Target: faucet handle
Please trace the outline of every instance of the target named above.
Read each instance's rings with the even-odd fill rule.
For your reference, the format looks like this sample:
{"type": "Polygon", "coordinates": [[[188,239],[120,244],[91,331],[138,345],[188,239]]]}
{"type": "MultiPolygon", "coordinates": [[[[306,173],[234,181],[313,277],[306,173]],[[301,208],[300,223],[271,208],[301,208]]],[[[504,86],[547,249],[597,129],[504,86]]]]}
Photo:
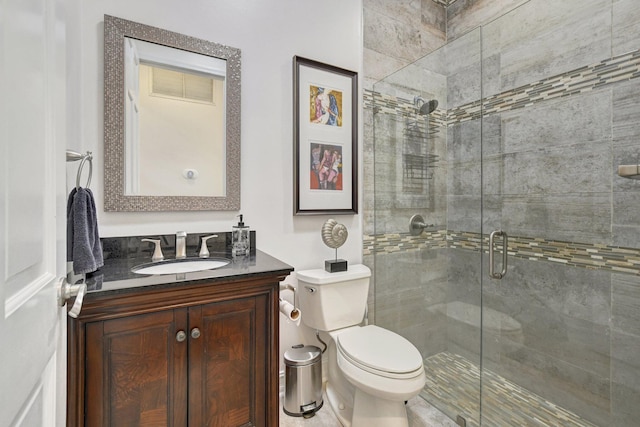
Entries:
{"type": "Polygon", "coordinates": [[[160,245],[161,240],[157,239],[143,239],[140,241],[146,242],[150,242],[155,244],[155,247],[154,252],[152,256],[152,261],[160,261],[164,259],[164,257],[161,248],[161,243],[160,245]]]}
{"type": "Polygon", "coordinates": [[[199,257],[204,258],[208,257],[210,254],[208,250],[207,241],[209,239],[213,237],[218,237],[218,235],[208,235],[210,236],[202,237],[202,242],[199,254],[199,257]]]}

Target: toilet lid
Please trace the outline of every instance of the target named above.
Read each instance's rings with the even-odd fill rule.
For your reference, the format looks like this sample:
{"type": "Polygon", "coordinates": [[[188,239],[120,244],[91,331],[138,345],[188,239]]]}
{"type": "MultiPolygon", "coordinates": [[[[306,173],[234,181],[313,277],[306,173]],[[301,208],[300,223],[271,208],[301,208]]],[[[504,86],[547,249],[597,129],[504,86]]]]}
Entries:
{"type": "Polygon", "coordinates": [[[347,357],[358,364],[370,369],[382,372],[397,374],[410,373],[422,369],[422,358],[418,350],[405,338],[391,331],[372,325],[348,330],[338,335],[336,340],[339,350],[347,357]]]}

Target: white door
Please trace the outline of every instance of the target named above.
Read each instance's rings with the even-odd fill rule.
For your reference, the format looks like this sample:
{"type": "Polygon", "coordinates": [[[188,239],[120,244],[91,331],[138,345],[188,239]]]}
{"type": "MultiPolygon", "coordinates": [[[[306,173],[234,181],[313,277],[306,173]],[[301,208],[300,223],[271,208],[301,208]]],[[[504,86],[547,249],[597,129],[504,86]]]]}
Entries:
{"type": "Polygon", "coordinates": [[[65,422],[66,358],[66,311],[57,306],[56,295],[57,278],[65,275],[66,216],[65,171],[65,31],[64,8],[61,0],[0,0],[0,426],[63,426],[65,422]]]}

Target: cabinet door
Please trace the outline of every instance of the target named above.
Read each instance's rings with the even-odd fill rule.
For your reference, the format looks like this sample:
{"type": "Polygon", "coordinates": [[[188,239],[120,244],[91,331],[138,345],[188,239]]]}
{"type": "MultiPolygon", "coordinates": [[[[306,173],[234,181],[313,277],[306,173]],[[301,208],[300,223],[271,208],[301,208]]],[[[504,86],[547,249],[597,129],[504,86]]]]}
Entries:
{"type": "Polygon", "coordinates": [[[189,383],[189,426],[231,427],[246,426],[266,426],[267,384],[267,361],[268,353],[267,344],[269,323],[267,318],[268,300],[265,294],[226,302],[213,303],[189,309],[190,346],[189,383]],[[200,333],[199,337],[194,338],[193,332],[198,329],[200,333]]]}
{"type": "Polygon", "coordinates": [[[175,336],[182,328],[186,333],[187,319],[186,310],[169,310],[87,324],[86,331],[86,389],[85,394],[86,426],[181,426],[186,426],[187,378],[187,350],[188,340],[178,341],[175,336]]]}

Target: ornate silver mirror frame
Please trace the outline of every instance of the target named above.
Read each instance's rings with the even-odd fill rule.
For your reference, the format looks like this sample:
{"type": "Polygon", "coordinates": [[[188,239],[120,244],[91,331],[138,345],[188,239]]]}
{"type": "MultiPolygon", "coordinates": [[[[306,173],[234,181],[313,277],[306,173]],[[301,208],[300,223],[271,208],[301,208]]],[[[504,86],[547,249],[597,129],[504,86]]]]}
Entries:
{"type": "Polygon", "coordinates": [[[104,207],[105,211],[181,211],[240,210],[240,160],[241,140],[240,136],[241,110],[241,53],[239,49],[165,30],[111,16],[104,15],[104,134],[105,154],[104,207]],[[225,197],[194,196],[159,196],[127,195],[125,191],[125,162],[124,43],[125,37],[136,39],[225,60],[227,64],[226,83],[226,170],[225,197]]]}

